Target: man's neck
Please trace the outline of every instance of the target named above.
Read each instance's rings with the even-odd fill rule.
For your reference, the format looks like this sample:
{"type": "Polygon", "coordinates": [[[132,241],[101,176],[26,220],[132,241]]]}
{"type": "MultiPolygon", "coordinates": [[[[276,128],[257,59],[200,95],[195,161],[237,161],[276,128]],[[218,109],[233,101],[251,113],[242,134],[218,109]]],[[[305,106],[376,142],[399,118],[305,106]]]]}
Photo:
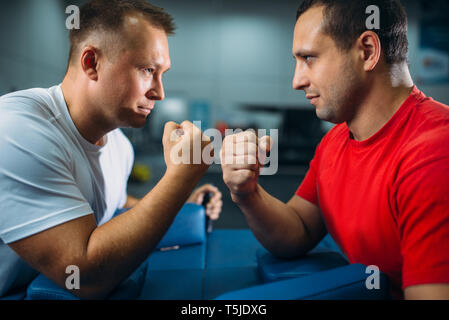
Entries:
{"type": "Polygon", "coordinates": [[[67,105],[69,113],[75,126],[83,138],[95,145],[100,146],[104,145],[104,136],[111,130],[104,129],[97,117],[95,117],[95,108],[89,105],[87,89],[78,84],[83,82],[76,81],[76,76],[68,73],[65,77],[61,85],[61,87],[65,101],[67,105]]]}
{"type": "Polygon", "coordinates": [[[413,87],[413,82],[406,66],[400,67],[393,67],[381,76],[376,79],[370,87],[366,96],[356,112],[355,116],[347,124],[355,140],[360,141],[366,140],[382,128],[393,116],[410,94],[413,87]]]}

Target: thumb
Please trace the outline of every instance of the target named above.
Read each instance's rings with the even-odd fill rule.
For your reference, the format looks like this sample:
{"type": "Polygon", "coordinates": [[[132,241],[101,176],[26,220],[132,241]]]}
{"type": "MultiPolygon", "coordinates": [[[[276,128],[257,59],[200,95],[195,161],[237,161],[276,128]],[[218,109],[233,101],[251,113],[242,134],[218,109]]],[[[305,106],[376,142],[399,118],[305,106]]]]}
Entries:
{"type": "Polygon", "coordinates": [[[195,203],[199,205],[201,205],[203,201],[204,197],[204,193],[202,191],[197,197],[195,200],[195,203]]]}
{"type": "Polygon", "coordinates": [[[166,123],[164,127],[163,140],[167,140],[164,142],[172,141],[176,141],[183,133],[180,125],[172,121],[170,121],[166,123]]]}
{"type": "Polygon", "coordinates": [[[258,142],[259,149],[263,152],[267,153],[271,150],[273,142],[269,136],[264,136],[260,138],[258,142]]]}
{"type": "Polygon", "coordinates": [[[181,128],[181,126],[175,122],[173,121],[169,121],[165,123],[164,127],[164,131],[169,132],[171,132],[179,128],[181,128]]]}
{"type": "Polygon", "coordinates": [[[265,165],[266,163],[267,154],[269,153],[272,147],[273,143],[270,137],[268,136],[264,136],[260,138],[258,142],[258,159],[261,166],[265,165]]]}

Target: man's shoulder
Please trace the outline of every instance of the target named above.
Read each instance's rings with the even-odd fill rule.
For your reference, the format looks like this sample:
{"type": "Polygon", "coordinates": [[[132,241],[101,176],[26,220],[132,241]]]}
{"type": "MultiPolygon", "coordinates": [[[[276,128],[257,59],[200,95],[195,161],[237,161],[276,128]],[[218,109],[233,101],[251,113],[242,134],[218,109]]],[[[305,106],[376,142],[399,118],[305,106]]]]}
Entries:
{"type": "Polygon", "coordinates": [[[6,103],[8,104],[10,103],[27,101],[42,102],[46,97],[50,96],[50,88],[31,88],[29,89],[21,90],[13,92],[0,96],[0,102],[2,105],[6,103]]]}
{"type": "Polygon", "coordinates": [[[19,114],[23,116],[27,115],[32,116],[32,115],[47,118],[54,118],[58,113],[55,107],[55,101],[54,96],[56,87],[52,87],[50,88],[33,88],[9,93],[0,97],[0,114],[6,117],[13,114],[19,114]]]}
{"type": "Polygon", "coordinates": [[[404,138],[401,142],[400,154],[402,155],[401,159],[409,166],[422,165],[443,159],[449,159],[449,148],[446,147],[449,140],[449,106],[427,97],[417,103],[414,107],[403,128],[403,134],[404,138]]]}
{"type": "Polygon", "coordinates": [[[430,121],[441,121],[441,120],[445,121],[449,120],[449,106],[441,102],[435,100],[431,97],[425,96],[422,92],[418,92],[417,97],[415,100],[414,110],[418,116],[420,116],[423,120],[430,121]]]}
{"type": "Polygon", "coordinates": [[[32,88],[15,91],[0,96],[0,100],[21,97],[30,97],[42,95],[44,94],[48,94],[50,88],[34,87],[36,88],[32,88]]]}
{"type": "Polygon", "coordinates": [[[0,119],[3,129],[9,130],[11,126],[25,126],[29,123],[38,123],[45,124],[49,121],[52,121],[59,116],[60,112],[55,101],[55,87],[49,88],[35,88],[18,91],[7,94],[0,97],[0,119]]]}
{"type": "Polygon", "coordinates": [[[54,101],[54,97],[51,91],[52,88],[47,89],[41,88],[35,88],[14,92],[0,97],[0,147],[14,152],[20,152],[17,150],[28,150],[33,151],[37,154],[46,154],[51,150],[61,149],[64,144],[64,140],[60,128],[54,124],[58,115],[58,111],[54,101]]]}
{"type": "Polygon", "coordinates": [[[410,116],[407,120],[406,126],[409,126],[409,141],[412,142],[422,144],[439,143],[444,140],[447,143],[449,136],[449,106],[448,106],[429,97],[424,96],[415,104],[410,116]]]}
{"type": "Polygon", "coordinates": [[[421,127],[415,128],[415,132],[411,132],[404,144],[402,153],[407,156],[413,154],[416,159],[421,159],[445,157],[449,159],[449,148],[446,147],[449,140],[449,120],[445,123],[430,121],[434,126],[424,125],[421,127]]]}

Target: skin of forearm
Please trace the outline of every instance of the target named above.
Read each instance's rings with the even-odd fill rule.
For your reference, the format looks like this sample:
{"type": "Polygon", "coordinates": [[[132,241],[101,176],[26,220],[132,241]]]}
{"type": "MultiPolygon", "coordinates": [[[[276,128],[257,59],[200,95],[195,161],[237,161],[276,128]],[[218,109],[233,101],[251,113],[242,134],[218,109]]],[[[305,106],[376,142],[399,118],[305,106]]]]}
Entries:
{"type": "Polygon", "coordinates": [[[88,241],[86,255],[86,272],[79,291],[80,297],[84,294],[90,297],[102,297],[106,294],[140,265],[156,246],[173,221],[176,215],[197,183],[197,179],[181,180],[175,175],[170,176],[166,174],[155,187],[130,210],[100,226],[93,231],[88,241]],[[85,289],[83,293],[83,281],[85,289]]]}
{"type": "Polygon", "coordinates": [[[292,258],[300,256],[308,252],[312,246],[306,227],[301,219],[291,207],[267,193],[260,185],[257,185],[255,192],[245,198],[233,197],[233,199],[243,212],[248,224],[256,237],[266,249],[276,256],[284,258],[292,258]]]}

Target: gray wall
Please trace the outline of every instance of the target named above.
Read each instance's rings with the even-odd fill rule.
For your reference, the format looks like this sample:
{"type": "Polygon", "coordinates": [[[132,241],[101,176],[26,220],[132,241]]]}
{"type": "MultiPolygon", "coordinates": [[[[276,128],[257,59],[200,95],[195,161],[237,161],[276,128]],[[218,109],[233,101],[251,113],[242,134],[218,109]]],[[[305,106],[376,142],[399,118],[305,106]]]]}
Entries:
{"type": "MultiPolygon", "coordinates": [[[[211,103],[213,119],[225,118],[231,122],[237,118],[246,117],[231,112],[232,108],[245,104],[275,105],[281,108],[289,106],[311,107],[302,92],[295,92],[291,87],[294,65],[291,49],[295,12],[299,1],[246,0],[153,0],[154,4],[163,7],[174,16],[178,27],[177,34],[169,40],[171,49],[172,69],[165,77],[166,95],[190,99],[204,99],[211,103]]],[[[47,87],[61,82],[64,75],[69,47],[65,25],[65,7],[70,4],[80,4],[85,1],[22,0],[8,2],[2,1],[0,5],[0,95],[12,90],[33,87],[47,87]]],[[[405,1],[409,16],[410,68],[413,76],[416,72],[415,68],[417,49],[419,41],[419,8],[416,1],[405,1]]],[[[420,85],[423,92],[449,105],[449,85],[420,85]]]]}
{"type": "Polygon", "coordinates": [[[15,89],[23,89],[33,87],[47,87],[59,83],[64,76],[69,45],[67,37],[68,33],[65,27],[65,6],[62,1],[48,0],[22,0],[18,1],[0,1],[0,95],[15,89]]]}

